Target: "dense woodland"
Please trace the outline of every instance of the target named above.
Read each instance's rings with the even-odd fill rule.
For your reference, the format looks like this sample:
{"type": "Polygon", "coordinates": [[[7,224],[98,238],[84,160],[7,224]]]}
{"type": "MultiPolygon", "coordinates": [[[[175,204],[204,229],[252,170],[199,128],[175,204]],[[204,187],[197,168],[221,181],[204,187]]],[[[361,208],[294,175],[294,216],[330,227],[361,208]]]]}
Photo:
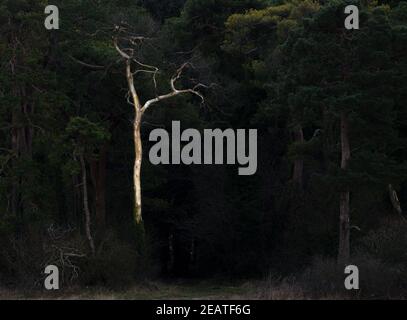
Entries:
{"type": "Polygon", "coordinates": [[[367,297],[407,297],[407,1],[341,0],[170,0],[54,0],[0,0],[0,287],[43,288],[44,267],[53,264],[60,268],[64,287],[77,286],[123,287],[148,279],[219,279],[223,281],[266,278],[293,279],[307,290],[343,290],[343,266],[353,263],[361,269],[361,295],[367,297]],[[148,159],[149,134],[155,127],[170,130],[173,120],[180,121],[182,128],[258,129],[258,167],[255,176],[239,176],[234,165],[152,165],[148,159]],[[360,30],[346,30],[344,7],[349,4],[357,5],[360,11],[360,30]],[[46,30],[44,8],[49,4],[58,5],[60,17],[60,30],[46,30]],[[142,159],[141,184],[137,185],[134,173],[142,159]],[[150,100],[155,100],[144,114],[140,111],[150,100]]]}

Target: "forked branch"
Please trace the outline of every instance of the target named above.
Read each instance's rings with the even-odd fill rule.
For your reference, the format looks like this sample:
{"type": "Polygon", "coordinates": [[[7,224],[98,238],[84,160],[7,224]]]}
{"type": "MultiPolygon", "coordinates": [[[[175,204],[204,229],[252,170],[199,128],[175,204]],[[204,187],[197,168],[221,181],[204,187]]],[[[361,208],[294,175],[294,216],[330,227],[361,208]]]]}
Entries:
{"type": "Polygon", "coordinates": [[[168,94],[158,95],[152,99],[147,100],[142,106],[134,84],[134,76],[140,73],[152,74],[153,81],[155,89],[157,90],[157,84],[156,77],[159,71],[157,67],[140,62],[137,58],[134,57],[134,50],[130,48],[124,49],[119,47],[117,39],[114,39],[114,45],[117,51],[126,62],[126,75],[130,93],[134,103],[133,104],[137,110],[142,114],[155,103],[177,96],[177,95],[189,93],[200,97],[203,102],[205,97],[196,89],[201,88],[207,88],[207,86],[201,83],[197,84],[193,88],[183,89],[176,89],[176,82],[181,78],[184,71],[187,67],[192,65],[187,62],[181,65],[172,77],[170,83],[171,90],[168,94]],[[141,68],[132,72],[132,61],[141,68]]]}

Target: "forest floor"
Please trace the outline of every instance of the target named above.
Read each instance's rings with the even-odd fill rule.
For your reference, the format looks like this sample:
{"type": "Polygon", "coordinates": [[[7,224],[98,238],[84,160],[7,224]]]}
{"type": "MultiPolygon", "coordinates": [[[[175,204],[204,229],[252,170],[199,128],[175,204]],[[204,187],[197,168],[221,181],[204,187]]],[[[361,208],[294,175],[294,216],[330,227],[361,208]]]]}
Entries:
{"type": "Polygon", "coordinates": [[[150,282],[142,285],[138,285],[124,290],[116,290],[96,287],[88,288],[71,288],[69,289],[49,292],[45,291],[41,291],[23,292],[18,290],[0,289],[0,300],[15,299],[46,299],[91,300],[181,300],[189,300],[193,299],[200,300],[225,299],[244,299],[248,291],[249,285],[245,284],[235,285],[217,285],[213,283],[201,282],[197,283],[185,282],[166,283],[164,282],[150,282]]]}
{"type": "MultiPolygon", "coordinates": [[[[22,299],[37,300],[49,299],[54,300],[239,300],[243,299],[254,300],[305,300],[312,299],[312,297],[305,295],[300,288],[284,285],[271,288],[266,286],[261,281],[253,281],[230,284],[218,284],[206,281],[198,282],[179,281],[171,283],[157,282],[150,282],[142,285],[138,285],[124,290],[111,290],[104,288],[74,288],[63,290],[49,292],[45,291],[38,292],[14,291],[0,289],[0,300],[18,300],[22,299]]],[[[337,296],[323,296],[316,299],[343,299],[343,297],[337,296]]]]}

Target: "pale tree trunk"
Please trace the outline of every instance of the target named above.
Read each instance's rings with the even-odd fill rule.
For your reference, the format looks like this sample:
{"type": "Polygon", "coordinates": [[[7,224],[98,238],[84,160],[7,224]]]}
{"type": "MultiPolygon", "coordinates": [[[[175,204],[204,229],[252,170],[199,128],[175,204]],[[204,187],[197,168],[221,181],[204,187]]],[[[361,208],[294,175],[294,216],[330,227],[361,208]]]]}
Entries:
{"type": "Polygon", "coordinates": [[[134,125],[134,144],[135,150],[134,173],[134,199],[135,203],[134,214],[134,221],[137,227],[138,226],[142,225],[143,220],[142,219],[142,206],[141,183],[141,175],[142,155],[142,151],[141,128],[141,114],[138,110],[136,113],[134,125]]]}
{"type": "MultiPolygon", "coordinates": [[[[143,250],[144,244],[144,230],[142,214],[141,170],[142,162],[142,147],[141,130],[142,118],[145,111],[155,104],[162,101],[176,96],[182,94],[192,94],[198,96],[203,100],[203,96],[195,89],[199,87],[206,87],[200,83],[191,89],[185,89],[181,90],[176,88],[176,83],[181,77],[184,70],[189,64],[185,63],[178,69],[170,81],[171,90],[168,94],[159,95],[141,104],[134,82],[134,76],[139,73],[146,73],[152,75],[156,91],[157,89],[156,76],[159,71],[157,67],[147,65],[139,61],[134,55],[134,50],[130,49],[121,50],[116,39],[114,39],[115,48],[125,61],[126,65],[126,75],[129,91],[129,97],[128,101],[134,108],[135,116],[134,114],[133,134],[135,153],[133,180],[134,204],[134,209],[133,218],[136,229],[136,235],[139,249],[143,250]],[[132,71],[132,63],[138,66],[137,70],[132,71]]],[[[144,41],[145,37],[133,37],[131,42],[134,46],[135,41],[144,41]]]]}
{"type": "MultiPolygon", "coordinates": [[[[132,97],[135,115],[134,114],[133,133],[133,138],[134,142],[135,154],[133,176],[134,207],[133,217],[136,228],[142,227],[143,222],[142,217],[142,206],[141,183],[142,150],[141,129],[141,122],[143,113],[141,109],[141,105],[134,85],[134,81],[133,74],[131,70],[131,61],[127,59],[126,64],[126,76],[129,88],[130,93],[132,97]]],[[[137,233],[141,231],[141,234],[137,235],[143,237],[142,231],[137,229],[137,233]]],[[[138,239],[142,242],[144,240],[138,239]]]]}
{"type": "Polygon", "coordinates": [[[82,176],[83,198],[83,203],[85,215],[85,230],[86,234],[92,254],[93,256],[95,253],[95,248],[93,238],[91,232],[91,216],[89,206],[88,193],[87,180],[87,176],[86,167],[83,155],[81,153],[80,158],[80,160],[82,172],[82,176]]]}
{"type": "MultiPolygon", "coordinates": [[[[339,233],[339,238],[338,261],[339,264],[344,264],[348,263],[350,255],[350,192],[347,186],[340,194],[340,210],[339,233]]],[[[348,169],[349,161],[351,157],[350,145],[349,140],[349,120],[345,112],[342,112],[341,117],[341,155],[342,153],[341,169],[345,171],[348,169]]]]}
{"type": "MultiPolygon", "coordinates": [[[[304,161],[301,155],[301,158],[297,158],[294,162],[293,175],[292,179],[294,184],[298,189],[301,193],[302,192],[303,184],[303,175],[304,161]]],[[[297,143],[303,143],[304,141],[304,136],[302,126],[299,126],[295,129],[294,134],[294,141],[297,143]]]]}

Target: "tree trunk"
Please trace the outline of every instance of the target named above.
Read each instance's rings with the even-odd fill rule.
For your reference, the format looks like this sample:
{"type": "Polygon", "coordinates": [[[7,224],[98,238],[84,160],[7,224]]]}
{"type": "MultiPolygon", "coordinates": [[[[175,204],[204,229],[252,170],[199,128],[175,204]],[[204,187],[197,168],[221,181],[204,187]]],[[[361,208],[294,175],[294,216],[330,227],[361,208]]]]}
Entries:
{"type": "Polygon", "coordinates": [[[82,201],[82,192],[80,186],[81,188],[81,175],[77,174],[72,176],[72,181],[71,181],[73,189],[72,190],[72,220],[76,221],[77,225],[81,225],[82,221],[82,206],[83,208],[82,201]]]}
{"type": "Polygon", "coordinates": [[[197,95],[203,100],[203,96],[197,91],[194,89],[204,84],[197,85],[192,89],[187,89],[179,90],[175,88],[176,81],[180,79],[183,71],[190,63],[184,63],[177,71],[170,81],[171,88],[171,92],[162,95],[158,95],[154,98],[146,101],[143,106],[141,103],[134,84],[134,75],[138,72],[145,72],[154,74],[153,79],[156,86],[156,75],[159,70],[158,68],[139,62],[119,47],[117,39],[114,39],[115,48],[126,62],[126,75],[129,91],[129,98],[131,97],[133,101],[127,101],[134,106],[135,114],[134,125],[133,129],[135,153],[133,185],[134,199],[134,210],[133,217],[136,230],[136,235],[139,249],[144,250],[144,229],[142,215],[141,173],[142,157],[141,123],[142,117],[145,111],[152,105],[161,101],[174,97],[178,95],[187,93],[197,95]],[[135,61],[140,68],[132,73],[132,61],[135,61]]]}
{"type": "Polygon", "coordinates": [[[139,252],[144,252],[145,244],[144,226],[142,216],[142,205],[141,182],[142,151],[141,127],[141,123],[143,112],[134,84],[133,74],[131,70],[131,60],[128,56],[126,59],[126,76],[130,92],[132,97],[134,109],[134,116],[133,133],[135,156],[133,174],[134,209],[133,216],[135,231],[135,235],[136,247],[139,252]]]}
{"type": "Polygon", "coordinates": [[[390,183],[389,186],[388,185],[390,199],[394,210],[399,214],[402,214],[402,210],[400,202],[396,191],[390,183]]]}
{"type": "Polygon", "coordinates": [[[68,224],[69,218],[67,214],[67,194],[64,183],[61,170],[59,168],[54,171],[54,186],[56,194],[57,205],[58,211],[57,220],[59,225],[67,226],[68,224]]]}
{"type": "Polygon", "coordinates": [[[137,110],[136,113],[134,125],[134,143],[135,151],[134,170],[133,174],[134,202],[134,214],[133,218],[134,222],[135,232],[136,249],[142,256],[145,252],[145,233],[143,220],[142,215],[142,204],[141,181],[142,153],[141,126],[141,121],[142,113],[137,110]]]}
{"type": "MultiPolygon", "coordinates": [[[[350,255],[350,192],[348,186],[340,193],[340,216],[339,237],[338,264],[344,264],[348,263],[350,255]]],[[[342,170],[346,171],[348,167],[349,161],[351,157],[350,145],[349,140],[349,121],[347,115],[342,111],[341,118],[341,149],[342,159],[341,166],[342,170]]]]}
{"type": "MultiPolygon", "coordinates": [[[[304,161],[302,157],[300,158],[295,159],[294,163],[293,176],[292,178],[295,186],[297,187],[300,192],[302,192],[303,186],[303,175],[304,161]]],[[[294,141],[297,143],[302,143],[304,142],[304,138],[302,126],[299,125],[295,130],[294,133],[294,141]]]]}
{"type": "MultiPolygon", "coordinates": [[[[12,112],[11,146],[13,154],[13,168],[15,168],[19,165],[21,160],[26,160],[31,159],[32,155],[33,133],[33,129],[31,125],[26,123],[33,113],[35,104],[28,102],[29,96],[24,87],[19,86],[16,84],[14,88],[14,96],[22,98],[22,103],[14,107],[12,112]]],[[[14,216],[18,218],[20,226],[24,227],[24,213],[27,209],[27,201],[25,201],[24,192],[22,185],[23,182],[21,174],[13,175],[12,183],[11,198],[11,209],[14,216]]]]}
{"type": "MultiPolygon", "coordinates": [[[[20,140],[18,136],[19,134],[17,119],[17,113],[15,109],[13,109],[12,118],[11,140],[13,156],[13,168],[16,167],[18,161],[19,155],[19,150],[18,141],[20,140]]],[[[12,213],[14,217],[19,217],[19,205],[20,201],[19,200],[19,178],[13,174],[12,182],[11,201],[11,207],[12,213]]]]}
{"type": "Polygon", "coordinates": [[[99,157],[91,162],[91,170],[92,180],[94,188],[94,204],[97,230],[102,235],[106,226],[106,171],[107,151],[107,147],[105,144],[101,149],[99,153],[99,157]]]}
{"type": "Polygon", "coordinates": [[[143,221],[142,218],[142,209],[141,186],[141,175],[142,155],[142,151],[141,128],[141,113],[138,111],[136,111],[134,126],[134,144],[135,150],[134,173],[134,199],[135,203],[134,212],[134,221],[136,226],[141,226],[143,221]]]}
{"type": "Polygon", "coordinates": [[[85,228],[87,239],[88,239],[92,254],[93,256],[95,253],[95,248],[93,238],[91,232],[91,217],[89,207],[88,192],[86,167],[83,155],[81,153],[80,157],[80,161],[82,170],[82,176],[83,198],[83,203],[85,214],[85,228]]]}

